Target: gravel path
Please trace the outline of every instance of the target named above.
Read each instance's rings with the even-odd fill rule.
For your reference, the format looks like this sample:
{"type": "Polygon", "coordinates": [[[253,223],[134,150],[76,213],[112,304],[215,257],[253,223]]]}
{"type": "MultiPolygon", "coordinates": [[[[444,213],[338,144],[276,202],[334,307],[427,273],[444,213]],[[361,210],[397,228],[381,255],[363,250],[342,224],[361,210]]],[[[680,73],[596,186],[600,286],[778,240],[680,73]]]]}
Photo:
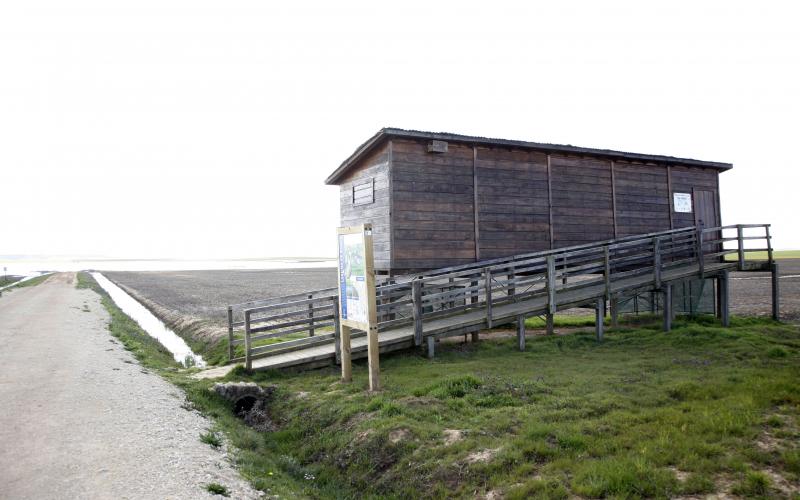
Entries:
{"type": "Polygon", "coordinates": [[[183,408],[184,396],[177,388],[141,367],[107,331],[108,315],[94,291],[74,289],[74,274],[59,274],[40,285],[13,291],[0,298],[0,478],[0,497],[19,499],[81,498],[176,499],[218,498],[205,490],[205,485],[212,482],[224,485],[230,490],[232,498],[258,498],[259,494],[242,479],[228,461],[225,453],[199,441],[199,435],[213,424],[201,415],[183,408]]]}

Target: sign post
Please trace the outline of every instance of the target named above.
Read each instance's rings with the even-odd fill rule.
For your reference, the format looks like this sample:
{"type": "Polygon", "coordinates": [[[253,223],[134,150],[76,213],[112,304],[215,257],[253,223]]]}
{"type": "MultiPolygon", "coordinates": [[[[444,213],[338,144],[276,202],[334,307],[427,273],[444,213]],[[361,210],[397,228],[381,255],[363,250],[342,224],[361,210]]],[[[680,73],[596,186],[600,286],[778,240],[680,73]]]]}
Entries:
{"type": "Polygon", "coordinates": [[[372,229],[370,223],[357,226],[338,228],[338,268],[342,381],[349,383],[352,379],[351,346],[351,329],[355,328],[367,332],[368,344],[369,385],[371,391],[380,391],[379,368],[379,354],[372,233],[372,229]]]}

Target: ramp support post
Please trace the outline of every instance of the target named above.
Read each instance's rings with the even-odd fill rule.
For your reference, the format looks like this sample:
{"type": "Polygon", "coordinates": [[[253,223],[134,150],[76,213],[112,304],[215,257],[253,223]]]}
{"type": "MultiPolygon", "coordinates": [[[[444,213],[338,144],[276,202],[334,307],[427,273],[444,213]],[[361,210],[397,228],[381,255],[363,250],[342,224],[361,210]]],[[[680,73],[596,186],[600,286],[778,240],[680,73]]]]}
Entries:
{"type": "Polygon", "coordinates": [[[611,324],[612,328],[618,328],[619,304],[619,299],[615,294],[610,300],[610,304],[611,324]]]}
{"type": "Polygon", "coordinates": [[[341,325],[340,330],[341,347],[340,350],[342,378],[342,382],[348,383],[352,381],[352,369],[351,346],[351,330],[349,326],[341,325]]]}
{"type": "Polygon", "coordinates": [[[773,262],[771,266],[772,302],[772,319],[778,322],[779,318],[780,309],[779,304],[779,272],[778,263],[773,262]]]}
{"type": "Polygon", "coordinates": [[[596,337],[598,342],[601,342],[603,340],[604,330],[605,304],[605,298],[598,298],[596,301],[596,337]]]}
{"type": "MultiPolygon", "coordinates": [[[[234,355],[234,344],[233,321],[233,314],[232,307],[228,306],[227,310],[228,328],[228,348],[229,360],[233,359],[234,355]]],[[[0,291],[0,296],[2,296],[2,291],[0,291]]]]}
{"type": "Polygon", "coordinates": [[[729,271],[724,269],[719,279],[719,288],[720,316],[722,324],[725,327],[729,326],[730,321],[729,296],[729,271]]]}
{"type": "Polygon", "coordinates": [[[245,367],[248,371],[252,369],[251,346],[251,328],[250,323],[251,313],[248,309],[244,312],[245,330],[245,367]]]}
{"type": "Polygon", "coordinates": [[[520,314],[517,318],[517,329],[518,347],[520,351],[525,351],[525,344],[526,340],[525,333],[526,335],[525,320],[525,316],[520,314]]]}
{"type": "Polygon", "coordinates": [[[334,340],[335,360],[336,364],[341,364],[341,327],[340,320],[339,299],[337,295],[332,298],[333,306],[334,340]]]}
{"type": "Polygon", "coordinates": [[[553,335],[554,333],[554,315],[550,312],[546,313],[546,331],[547,335],[553,335]]]}
{"type": "Polygon", "coordinates": [[[419,347],[422,343],[422,336],[423,332],[422,319],[423,314],[422,295],[422,282],[415,280],[412,283],[412,312],[414,328],[414,344],[419,347]]]}
{"type": "Polygon", "coordinates": [[[427,346],[427,356],[429,359],[433,359],[435,354],[435,338],[431,335],[426,338],[427,346]]]}
{"type": "Polygon", "coordinates": [[[663,287],[663,328],[665,332],[670,332],[672,327],[673,311],[672,297],[673,285],[671,284],[665,284],[663,287]]]}
{"type": "Polygon", "coordinates": [[[486,324],[488,329],[491,329],[493,326],[492,313],[492,273],[491,268],[487,267],[484,271],[484,286],[485,290],[486,310],[486,324]]]}

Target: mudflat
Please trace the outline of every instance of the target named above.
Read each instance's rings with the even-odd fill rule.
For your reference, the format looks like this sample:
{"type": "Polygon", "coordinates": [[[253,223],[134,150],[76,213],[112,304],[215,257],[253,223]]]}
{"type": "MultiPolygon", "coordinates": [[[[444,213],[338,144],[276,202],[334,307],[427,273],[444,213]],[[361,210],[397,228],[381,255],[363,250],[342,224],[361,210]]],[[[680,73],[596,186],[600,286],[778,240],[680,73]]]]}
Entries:
{"type": "Polygon", "coordinates": [[[10,292],[0,298],[0,466],[1,497],[19,499],[82,498],[181,499],[216,498],[205,490],[205,484],[218,483],[227,487],[234,498],[258,498],[259,494],[246,483],[228,461],[226,453],[201,442],[198,436],[213,424],[199,413],[186,409],[185,398],[179,389],[141,367],[107,330],[109,316],[95,292],[75,289],[74,274],[61,273],[39,285],[10,292]]]}
{"type": "Polygon", "coordinates": [[[336,286],[336,268],[309,268],[303,269],[260,270],[227,270],[152,272],[102,272],[108,278],[167,309],[188,316],[210,321],[220,326],[225,325],[227,320],[227,305],[297,293],[336,286]]]}

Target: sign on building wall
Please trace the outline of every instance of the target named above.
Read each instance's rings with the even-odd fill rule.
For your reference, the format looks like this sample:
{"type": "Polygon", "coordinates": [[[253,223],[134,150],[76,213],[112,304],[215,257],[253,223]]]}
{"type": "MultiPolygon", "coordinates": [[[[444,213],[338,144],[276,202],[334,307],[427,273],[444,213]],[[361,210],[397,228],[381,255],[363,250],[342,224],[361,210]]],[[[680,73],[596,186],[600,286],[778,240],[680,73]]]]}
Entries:
{"type": "Polygon", "coordinates": [[[674,192],[673,195],[673,203],[674,211],[682,213],[692,213],[692,197],[690,193],[684,193],[674,192]]]}

